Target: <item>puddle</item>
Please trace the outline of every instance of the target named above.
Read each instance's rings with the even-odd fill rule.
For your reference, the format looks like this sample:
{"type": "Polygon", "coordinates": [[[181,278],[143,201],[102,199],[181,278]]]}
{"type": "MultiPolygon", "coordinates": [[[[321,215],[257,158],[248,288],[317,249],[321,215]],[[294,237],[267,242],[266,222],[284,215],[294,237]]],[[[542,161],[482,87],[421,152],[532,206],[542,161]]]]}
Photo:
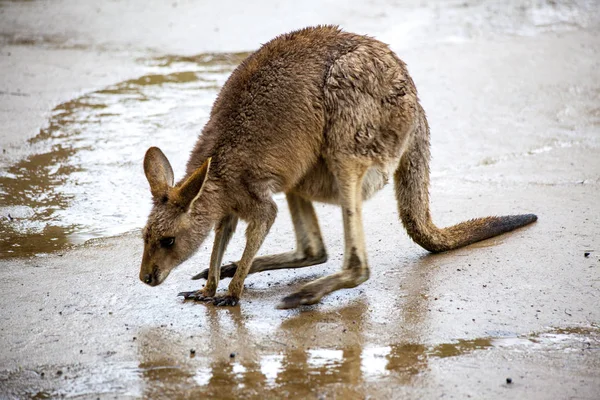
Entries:
{"type": "Polygon", "coordinates": [[[358,385],[390,379],[408,384],[421,373],[427,370],[430,359],[460,356],[478,350],[493,346],[491,339],[478,339],[473,341],[463,341],[431,347],[417,344],[406,344],[378,347],[354,345],[333,349],[291,349],[278,354],[267,354],[260,356],[255,360],[243,358],[232,361],[202,359],[194,360],[177,361],[161,357],[155,360],[143,360],[139,366],[145,384],[144,394],[148,397],[161,397],[184,393],[204,398],[235,398],[248,393],[262,393],[268,397],[269,392],[273,396],[311,397],[318,396],[330,385],[358,385]]]}
{"type": "Polygon", "coordinates": [[[406,385],[413,384],[430,370],[432,365],[443,359],[467,356],[480,351],[508,350],[512,353],[527,353],[543,351],[574,352],[599,351],[598,329],[580,328],[554,330],[525,336],[473,339],[428,346],[420,344],[405,343],[380,346],[363,345],[356,343],[337,348],[288,348],[276,354],[267,354],[231,359],[227,361],[204,356],[178,361],[160,356],[155,360],[150,353],[142,352],[142,361],[139,366],[144,381],[144,393],[149,397],[161,396],[178,393],[186,393],[194,396],[216,398],[235,398],[248,393],[260,393],[265,396],[317,397],[327,392],[328,388],[343,385],[354,388],[365,387],[370,383],[381,382],[392,382],[406,385]]]}
{"type": "Polygon", "coordinates": [[[430,345],[411,343],[402,343],[380,346],[354,342],[331,348],[309,348],[286,346],[278,351],[256,351],[256,344],[250,340],[247,352],[232,357],[215,348],[205,354],[197,353],[191,358],[189,348],[175,333],[157,329],[142,334],[138,341],[139,361],[116,361],[70,366],[41,366],[34,369],[6,372],[1,377],[7,385],[8,393],[31,398],[45,398],[66,395],[76,397],[117,395],[150,398],[279,398],[283,397],[304,398],[330,397],[332,393],[347,393],[353,397],[366,397],[372,384],[402,386],[427,386],[427,380],[448,362],[469,368],[471,356],[491,370],[498,360],[537,357],[544,354],[553,359],[566,354],[595,356],[600,350],[600,331],[594,326],[557,329],[522,336],[482,338],[430,345]],[[28,393],[19,392],[20,381],[27,381],[28,393]],[[58,376],[57,370],[65,371],[58,376]]]}
{"type": "MultiPolygon", "coordinates": [[[[340,387],[345,387],[353,394],[372,383],[388,383],[407,385],[413,385],[428,374],[433,366],[443,360],[463,357],[486,351],[498,352],[508,351],[512,354],[539,352],[567,352],[598,351],[600,343],[597,328],[567,328],[523,336],[479,338],[432,345],[405,343],[378,346],[356,343],[334,348],[287,348],[275,354],[257,354],[243,355],[227,360],[223,357],[203,355],[188,359],[175,360],[153,352],[142,350],[139,368],[144,379],[144,394],[148,397],[159,397],[185,393],[191,397],[218,398],[237,398],[251,393],[263,398],[271,396],[280,397],[316,398],[340,387]]],[[[152,335],[152,340],[162,340],[152,335]]]]}
{"type": "Polygon", "coordinates": [[[142,159],[147,148],[154,145],[160,146],[170,158],[177,176],[182,176],[188,155],[207,118],[217,92],[232,71],[245,57],[246,53],[206,54],[193,57],[163,57],[140,61],[147,65],[147,72],[144,76],[113,85],[59,105],[52,112],[49,122],[29,144],[33,155],[0,171],[0,257],[26,256],[58,250],[93,238],[120,234],[142,226],[150,208],[150,196],[142,168],[142,159]]]}
{"type": "Polygon", "coordinates": [[[568,328],[522,336],[461,340],[431,346],[407,343],[378,346],[362,345],[357,343],[337,348],[288,348],[278,353],[235,358],[228,361],[204,355],[193,359],[175,361],[161,356],[153,360],[144,357],[152,358],[151,353],[142,352],[142,361],[139,367],[145,380],[143,393],[148,397],[158,397],[184,393],[192,397],[235,398],[252,394],[261,396],[317,398],[341,387],[346,387],[349,393],[356,394],[372,383],[390,382],[396,384],[411,385],[428,374],[432,366],[442,360],[467,356],[484,351],[507,351],[511,353],[598,351],[600,342],[597,328],[568,328]]]}

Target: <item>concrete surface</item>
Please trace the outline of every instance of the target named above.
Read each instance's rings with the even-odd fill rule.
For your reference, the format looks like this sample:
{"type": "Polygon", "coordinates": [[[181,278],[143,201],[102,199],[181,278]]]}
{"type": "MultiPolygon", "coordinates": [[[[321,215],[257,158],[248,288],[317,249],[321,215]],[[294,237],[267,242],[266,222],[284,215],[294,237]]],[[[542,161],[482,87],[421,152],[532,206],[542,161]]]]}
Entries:
{"type": "MultiPolygon", "coordinates": [[[[600,19],[596,1],[429,2],[304,2],[300,5],[276,2],[178,2],[106,1],[90,3],[61,1],[0,1],[0,145],[5,151],[0,154],[0,245],[0,398],[462,398],[597,399],[600,392],[600,71],[600,19]],[[408,64],[432,126],[432,212],[437,223],[444,226],[475,216],[536,212],[540,220],[530,227],[447,254],[430,255],[410,241],[399,222],[391,186],[367,203],[364,217],[372,279],[359,287],[333,294],[319,305],[289,312],[274,309],[279,299],[309,280],[333,272],[340,266],[343,240],[339,209],[324,205],[316,207],[331,260],[322,266],[250,276],[242,305],[226,310],[179,300],[177,292],[196,288],[198,283],[187,279],[207,266],[211,241],[156,289],[137,281],[142,245],[138,231],[149,199],[139,161],[148,145],[161,145],[176,159],[175,174],[181,174],[190,143],[236,55],[229,53],[252,50],[277,33],[314,23],[340,23],[347,29],[385,39],[408,64]],[[111,112],[94,114],[79,106],[92,99],[111,112]],[[213,52],[229,54],[222,63],[199,62],[213,52]],[[78,246],[76,237],[99,236],[78,246]],[[107,162],[118,147],[120,162],[107,162]],[[153,108],[153,102],[185,105],[153,108]],[[43,245],[56,236],[57,247],[43,245]],[[128,132],[118,137],[115,124],[128,132]]],[[[294,242],[286,206],[278,196],[280,215],[260,253],[290,250],[294,242]]],[[[236,261],[244,246],[242,225],[225,258],[236,261]]]]}

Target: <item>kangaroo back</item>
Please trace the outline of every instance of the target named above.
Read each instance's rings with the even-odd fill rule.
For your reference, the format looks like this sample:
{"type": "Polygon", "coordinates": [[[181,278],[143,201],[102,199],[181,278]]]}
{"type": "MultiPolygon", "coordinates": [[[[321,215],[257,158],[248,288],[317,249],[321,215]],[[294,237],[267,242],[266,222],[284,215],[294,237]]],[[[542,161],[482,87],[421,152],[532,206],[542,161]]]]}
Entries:
{"type": "Polygon", "coordinates": [[[537,216],[533,214],[485,217],[470,220],[445,228],[439,228],[432,223],[429,205],[429,183],[430,133],[424,110],[418,105],[417,125],[411,143],[401,159],[395,174],[395,189],[400,217],[408,233],[413,240],[428,251],[436,253],[458,248],[514,230],[537,220],[537,216]]]}

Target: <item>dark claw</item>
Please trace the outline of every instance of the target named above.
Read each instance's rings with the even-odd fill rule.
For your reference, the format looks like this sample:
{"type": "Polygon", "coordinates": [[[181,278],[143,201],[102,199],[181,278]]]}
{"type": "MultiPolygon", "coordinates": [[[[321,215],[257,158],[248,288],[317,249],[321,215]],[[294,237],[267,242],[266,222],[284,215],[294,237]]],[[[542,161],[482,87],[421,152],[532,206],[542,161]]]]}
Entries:
{"type": "Polygon", "coordinates": [[[198,292],[196,291],[190,291],[188,292],[181,292],[176,296],[183,296],[184,298],[184,300],[195,299],[198,292]]]}
{"type": "Polygon", "coordinates": [[[214,298],[213,303],[216,306],[235,306],[239,303],[239,299],[235,297],[231,296],[220,296],[222,297],[218,297],[214,298]]]}
{"type": "Polygon", "coordinates": [[[207,296],[205,296],[201,290],[199,291],[181,292],[177,295],[179,296],[183,296],[185,301],[186,300],[190,300],[206,302],[214,300],[213,299],[213,297],[207,296]]]}

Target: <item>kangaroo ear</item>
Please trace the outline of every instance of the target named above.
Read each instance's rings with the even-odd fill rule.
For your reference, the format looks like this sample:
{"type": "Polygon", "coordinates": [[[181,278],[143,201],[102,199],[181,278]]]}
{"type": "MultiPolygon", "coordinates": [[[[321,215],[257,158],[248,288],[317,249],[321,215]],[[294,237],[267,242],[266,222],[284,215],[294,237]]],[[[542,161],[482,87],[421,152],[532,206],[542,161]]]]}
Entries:
{"type": "Polygon", "coordinates": [[[167,194],[169,188],[173,186],[174,182],[174,176],[172,168],[168,160],[162,151],[156,147],[151,147],[146,152],[144,160],[144,171],[150,185],[150,188],[153,198],[159,198],[167,194]]]}
{"type": "Polygon", "coordinates": [[[201,194],[210,168],[211,158],[208,158],[176,191],[176,196],[179,203],[188,211],[201,194]]]}

